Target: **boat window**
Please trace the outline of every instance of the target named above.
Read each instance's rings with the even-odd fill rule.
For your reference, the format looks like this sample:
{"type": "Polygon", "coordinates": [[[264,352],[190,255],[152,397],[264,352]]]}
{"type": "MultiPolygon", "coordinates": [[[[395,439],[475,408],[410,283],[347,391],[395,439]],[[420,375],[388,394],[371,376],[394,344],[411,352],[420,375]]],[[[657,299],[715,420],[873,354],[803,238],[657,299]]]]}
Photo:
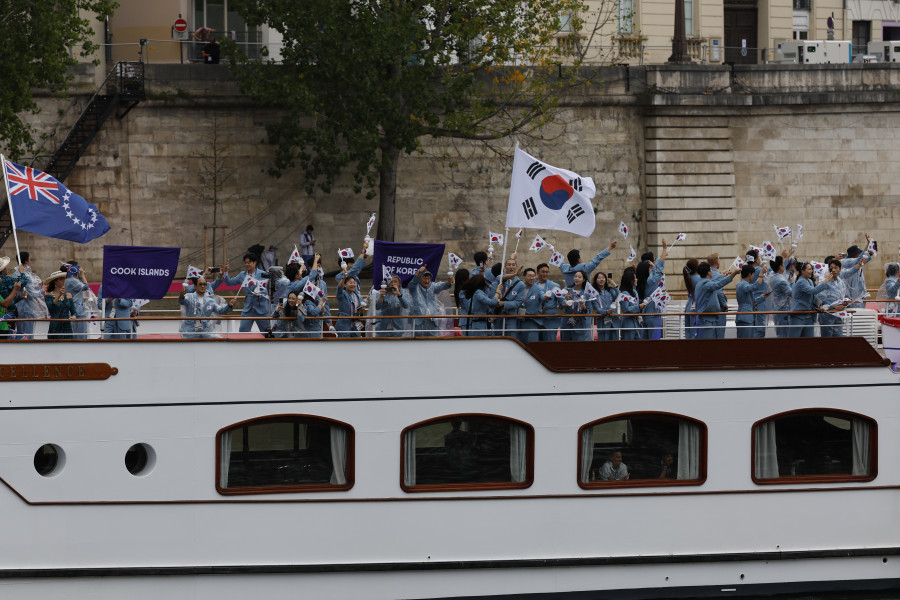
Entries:
{"type": "Polygon", "coordinates": [[[534,430],[529,424],[498,416],[466,414],[443,417],[408,427],[402,434],[403,453],[402,488],[409,492],[523,488],[530,486],[533,480],[534,430]]]}
{"type": "Polygon", "coordinates": [[[353,458],[354,440],[353,429],[347,424],[323,418],[305,415],[278,415],[242,422],[222,430],[217,434],[218,466],[217,488],[221,494],[245,494],[348,490],[353,485],[353,458]]]}
{"type": "Polygon", "coordinates": [[[131,446],[126,453],[124,460],[126,468],[131,474],[137,476],[146,475],[150,473],[155,465],[156,455],[152,447],[143,443],[139,443],[131,446]]]}
{"type": "Polygon", "coordinates": [[[45,477],[52,477],[60,473],[65,465],[65,454],[62,449],[57,444],[44,444],[35,452],[33,460],[34,467],[37,473],[45,477]]]}
{"type": "Polygon", "coordinates": [[[845,411],[818,409],[782,413],[756,423],[753,427],[753,478],[757,483],[824,482],[872,480],[876,474],[877,427],[875,422],[867,417],[845,411]]]}
{"type": "Polygon", "coordinates": [[[614,416],[587,424],[579,430],[579,485],[584,488],[620,486],[697,485],[706,479],[706,450],[707,428],[702,422],[682,416],[666,413],[642,412],[614,416]]]}

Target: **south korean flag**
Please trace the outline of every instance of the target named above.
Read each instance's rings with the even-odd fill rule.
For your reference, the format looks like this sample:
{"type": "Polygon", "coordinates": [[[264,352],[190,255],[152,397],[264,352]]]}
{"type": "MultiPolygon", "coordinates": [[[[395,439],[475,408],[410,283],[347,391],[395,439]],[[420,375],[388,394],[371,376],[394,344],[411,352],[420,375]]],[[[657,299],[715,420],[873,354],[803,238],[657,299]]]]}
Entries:
{"type": "Polygon", "coordinates": [[[595,226],[595,216],[590,200],[597,192],[592,179],[542,162],[517,148],[515,154],[510,190],[506,227],[559,230],[571,232],[586,237],[590,236],[595,226]]]}

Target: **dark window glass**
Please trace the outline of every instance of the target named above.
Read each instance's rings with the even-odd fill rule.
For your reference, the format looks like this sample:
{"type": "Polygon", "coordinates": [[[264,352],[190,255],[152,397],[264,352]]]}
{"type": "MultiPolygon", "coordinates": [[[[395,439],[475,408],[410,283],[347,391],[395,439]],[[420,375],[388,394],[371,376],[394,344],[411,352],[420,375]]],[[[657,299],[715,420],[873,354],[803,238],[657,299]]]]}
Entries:
{"type": "Polygon", "coordinates": [[[405,430],[403,437],[403,480],[405,488],[429,486],[472,486],[480,488],[499,485],[503,487],[525,487],[530,484],[533,452],[533,429],[525,424],[498,417],[463,415],[433,421],[405,430]]]}
{"type": "Polygon", "coordinates": [[[240,493],[253,492],[259,493],[314,489],[348,489],[352,484],[351,471],[352,429],[344,424],[314,417],[298,416],[279,416],[249,421],[224,430],[219,433],[220,470],[218,479],[220,491],[240,493]]]}
{"type": "Polygon", "coordinates": [[[874,477],[874,454],[876,430],[875,423],[868,418],[839,411],[812,411],[778,416],[754,425],[754,477],[761,480],[791,478],[843,479],[850,477],[874,477]]]}
{"type": "Polygon", "coordinates": [[[648,485],[671,483],[675,481],[691,481],[696,483],[705,478],[706,427],[700,422],[672,415],[652,413],[636,413],[611,418],[586,425],[581,429],[580,448],[579,482],[585,486],[604,485],[615,482],[627,482],[648,485]]]}
{"type": "Polygon", "coordinates": [[[142,473],[148,465],[149,456],[148,454],[147,447],[143,444],[135,444],[130,447],[126,453],[125,458],[125,464],[128,471],[132,474],[136,475],[142,473]]]}
{"type": "Polygon", "coordinates": [[[57,445],[51,444],[44,444],[35,453],[33,462],[36,472],[43,476],[48,476],[54,473],[60,465],[60,451],[57,445]]]}

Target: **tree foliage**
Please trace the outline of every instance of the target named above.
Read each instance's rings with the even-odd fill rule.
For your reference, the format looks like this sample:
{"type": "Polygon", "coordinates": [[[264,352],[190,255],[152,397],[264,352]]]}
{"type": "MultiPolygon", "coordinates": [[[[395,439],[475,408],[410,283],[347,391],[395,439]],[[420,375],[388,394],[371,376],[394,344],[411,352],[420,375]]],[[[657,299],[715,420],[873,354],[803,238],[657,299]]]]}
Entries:
{"type": "MultiPolygon", "coordinates": [[[[278,146],[272,174],[297,166],[304,171],[310,193],[317,186],[329,192],[341,170],[350,165],[358,192],[380,196],[378,238],[393,239],[397,163],[399,156],[417,151],[424,136],[453,137],[489,141],[540,127],[552,118],[560,91],[571,84],[574,73],[579,61],[570,48],[556,44],[561,18],[580,14],[585,6],[574,0],[287,0],[234,0],[233,4],[251,25],[267,24],[284,35],[280,64],[238,58],[234,66],[247,94],[284,112],[269,128],[270,141],[278,146]]],[[[571,27],[578,29],[582,21],[573,17],[571,27]]]]}
{"type": "Polygon", "coordinates": [[[98,47],[91,40],[94,34],[91,22],[92,17],[102,22],[112,14],[118,4],[109,0],[53,0],[34,2],[19,0],[0,0],[0,54],[3,58],[0,68],[0,139],[11,157],[17,158],[32,148],[35,144],[34,131],[21,117],[25,114],[36,114],[39,109],[32,96],[32,89],[43,88],[59,94],[64,94],[71,76],[70,67],[76,64],[75,52],[85,56],[92,54],[98,47]]]}

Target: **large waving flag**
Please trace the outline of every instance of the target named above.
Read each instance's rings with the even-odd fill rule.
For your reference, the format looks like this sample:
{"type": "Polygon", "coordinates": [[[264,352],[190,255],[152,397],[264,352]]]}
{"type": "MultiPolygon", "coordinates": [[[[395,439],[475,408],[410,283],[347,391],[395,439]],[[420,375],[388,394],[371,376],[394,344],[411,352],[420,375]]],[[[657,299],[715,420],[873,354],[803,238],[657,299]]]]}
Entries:
{"type": "Polygon", "coordinates": [[[105,234],[110,228],[105,218],[99,214],[96,206],[89,203],[83,198],[74,193],[53,177],[36,169],[19,165],[4,159],[8,196],[16,228],[40,235],[82,243],[86,243],[105,234]]]}
{"type": "Polygon", "coordinates": [[[594,212],[589,199],[597,192],[592,179],[542,162],[518,148],[515,152],[509,198],[506,227],[560,230],[571,232],[586,237],[590,236],[595,226],[594,212]]]}

